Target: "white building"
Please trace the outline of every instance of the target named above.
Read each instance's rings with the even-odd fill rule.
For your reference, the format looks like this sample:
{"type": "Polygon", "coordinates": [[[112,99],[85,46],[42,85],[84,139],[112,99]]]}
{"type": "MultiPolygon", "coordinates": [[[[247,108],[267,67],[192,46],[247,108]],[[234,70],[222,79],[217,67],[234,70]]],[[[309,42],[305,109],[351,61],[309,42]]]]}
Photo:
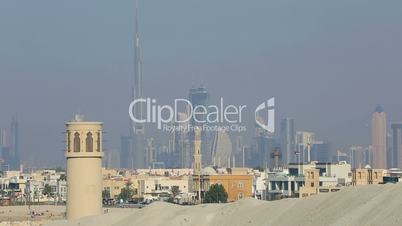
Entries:
{"type": "Polygon", "coordinates": [[[146,179],[142,179],[138,180],[139,186],[139,197],[145,200],[156,200],[165,199],[171,196],[173,188],[175,187],[179,188],[180,194],[189,194],[189,177],[184,176],[182,177],[150,177],[146,179]]]}
{"type": "Polygon", "coordinates": [[[265,199],[266,195],[265,194],[266,190],[266,186],[265,183],[267,174],[264,172],[259,172],[258,170],[254,170],[253,173],[254,173],[253,184],[252,193],[253,191],[253,197],[257,199],[265,199]]]}
{"type": "Polygon", "coordinates": [[[29,180],[26,185],[25,192],[26,196],[26,200],[29,202],[41,202],[48,201],[48,198],[43,193],[45,185],[43,181],[31,180],[29,180]]]}
{"type": "Polygon", "coordinates": [[[305,178],[304,171],[314,169],[318,170],[319,179],[318,180],[318,192],[330,192],[339,190],[339,187],[352,185],[352,178],[351,165],[343,161],[335,164],[331,163],[324,163],[312,162],[308,164],[291,164],[286,168],[272,170],[266,171],[266,178],[265,182],[266,186],[266,199],[271,200],[280,198],[295,197],[299,197],[299,188],[305,186],[305,178]]]}

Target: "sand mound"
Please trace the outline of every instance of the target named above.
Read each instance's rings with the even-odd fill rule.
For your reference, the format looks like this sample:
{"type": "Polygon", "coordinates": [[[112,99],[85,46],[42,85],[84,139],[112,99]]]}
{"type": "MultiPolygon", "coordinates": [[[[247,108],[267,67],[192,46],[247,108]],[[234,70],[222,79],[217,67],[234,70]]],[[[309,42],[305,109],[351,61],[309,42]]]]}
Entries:
{"type": "Polygon", "coordinates": [[[116,210],[102,216],[85,218],[73,222],[60,221],[49,224],[53,226],[82,225],[110,225],[123,226],[127,225],[168,226],[236,226],[247,225],[251,226],[274,225],[315,225],[319,226],[324,225],[402,225],[402,184],[395,185],[376,185],[361,187],[350,187],[336,193],[324,194],[304,199],[289,199],[272,202],[260,201],[252,199],[243,200],[235,203],[223,204],[208,204],[196,206],[180,206],[164,203],[155,203],[143,209],[126,210],[122,211],[116,210]]]}

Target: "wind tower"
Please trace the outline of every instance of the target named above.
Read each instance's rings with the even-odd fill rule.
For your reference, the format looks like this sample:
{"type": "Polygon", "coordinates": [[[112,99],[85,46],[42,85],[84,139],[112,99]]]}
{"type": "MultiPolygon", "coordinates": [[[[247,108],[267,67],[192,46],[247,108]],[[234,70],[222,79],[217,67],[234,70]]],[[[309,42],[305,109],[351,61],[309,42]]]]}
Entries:
{"type": "Polygon", "coordinates": [[[67,146],[65,154],[67,161],[68,188],[67,189],[67,219],[72,220],[88,216],[98,215],[102,215],[102,169],[101,167],[103,154],[102,145],[102,122],[92,122],[84,121],[82,116],[76,115],[75,119],[66,123],[66,134],[67,146]]]}

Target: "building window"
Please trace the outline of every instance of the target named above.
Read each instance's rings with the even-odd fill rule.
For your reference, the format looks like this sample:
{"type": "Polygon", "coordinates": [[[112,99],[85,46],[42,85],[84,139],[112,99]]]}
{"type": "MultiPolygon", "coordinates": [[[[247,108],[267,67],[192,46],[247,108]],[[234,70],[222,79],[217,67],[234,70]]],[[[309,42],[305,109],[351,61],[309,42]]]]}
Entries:
{"type": "Polygon", "coordinates": [[[77,131],[74,135],[74,152],[80,152],[80,135],[77,131]]]}
{"type": "Polygon", "coordinates": [[[311,182],[311,187],[314,187],[314,182],[311,182]]]}
{"type": "Polygon", "coordinates": [[[70,141],[70,132],[67,132],[67,148],[68,152],[71,152],[70,141]]]}
{"type": "Polygon", "coordinates": [[[362,178],[361,172],[358,172],[358,175],[359,179],[363,179],[362,178]]]}
{"type": "Polygon", "coordinates": [[[86,142],[86,152],[93,152],[93,140],[92,133],[90,132],[87,133],[86,142]]]}
{"type": "Polygon", "coordinates": [[[244,182],[242,181],[241,180],[238,184],[238,188],[239,190],[243,190],[244,188],[244,182]]]}
{"type": "Polygon", "coordinates": [[[97,132],[97,152],[100,152],[101,142],[100,144],[101,139],[100,136],[100,132],[97,132]]]}

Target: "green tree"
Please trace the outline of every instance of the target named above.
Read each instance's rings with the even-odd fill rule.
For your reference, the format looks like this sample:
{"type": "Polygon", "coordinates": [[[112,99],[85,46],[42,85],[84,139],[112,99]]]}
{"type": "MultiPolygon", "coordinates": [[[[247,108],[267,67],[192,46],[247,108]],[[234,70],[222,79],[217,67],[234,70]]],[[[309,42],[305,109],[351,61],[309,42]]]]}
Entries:
{"type": "Polygon", "coordinates": [[[173,198],[180,194],[181,192],[179,188],[179,186],[172,186],[171,190],[172,196],[173,198]]]}
{"type": "Polygon", "coordinates": [[[43,195],[49,196],[53,195],[51,193],[51,186],[47,184],[45,184],[43,191],[42,190],[43,195]]]}
{"type": "Polygon", "coordinates": [[[66,174],[61,174],[59,180],[64,181],[62,180],[66,181],[67,179],[67,178],[66,174]]]}
{"type": "Polygon", "coordinates": [[[65,171],[62,167],[58,167],[54,170],[56,170],[56,172],[64,172],[65,171]]]}
{"type": "Polygon", "coordinates": [[[228,195],[223,186],[224,185],[218,184],[214,184],[210,186],[209,190],[205,193],[204,202],[207,203],[226,203],[227,201],[228,195]]]}
{"type": "Polygon", "coordinates": [[[126,187],[122,188],[120,193],[118,197],[118,199],[120,199],[124,201],[125,202],[126,202],[132,199],[133,195],[134,195],[134,191],[131,187],[132,183],[130,182],[129,181],[126,185],[126,187]]]}
{"type": "Polygon", "coordinates": [[[258,170],[260,172],[264,172],[265,169],[263,167],[259,166],[255,167],[254,166],[253,170],[258,170]]]}

